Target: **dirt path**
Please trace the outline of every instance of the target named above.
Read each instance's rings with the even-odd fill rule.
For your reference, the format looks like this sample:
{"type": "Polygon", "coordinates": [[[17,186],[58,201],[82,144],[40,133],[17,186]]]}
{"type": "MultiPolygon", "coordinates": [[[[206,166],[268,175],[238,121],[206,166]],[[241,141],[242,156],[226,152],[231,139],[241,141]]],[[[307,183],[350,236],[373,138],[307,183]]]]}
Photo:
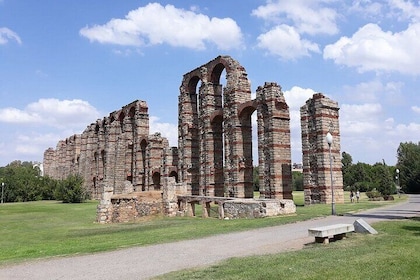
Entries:
{"type": "Polygon", "coordinates": [[[420,195],[411,195],[408,202],[384,208],[375,209],[350,216],[334,216],[291,224],[242,232],[218,235],[200,239],[148,246],[82,256],[78,256],[36,261],[12,266],[0,267],[0,279],[94,279],[145,279],[169,272],[188,268],[212,265],[226,258],[276,253],[300,249],[306,244],[313,242],[313,237],[308,237],[307,228],[338,223],[352,223],[357,219],[362,218],[367,222],[371,224],[379,220],[398,219],[420,215],[420,195]]]}

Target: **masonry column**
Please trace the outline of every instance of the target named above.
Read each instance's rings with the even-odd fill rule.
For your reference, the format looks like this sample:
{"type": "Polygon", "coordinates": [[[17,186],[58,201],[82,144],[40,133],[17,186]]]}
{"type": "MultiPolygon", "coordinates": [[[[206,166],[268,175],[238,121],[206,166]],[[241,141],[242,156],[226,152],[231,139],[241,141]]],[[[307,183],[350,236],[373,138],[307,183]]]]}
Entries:
{"type": "Polygon", "coordinates": [[[293,199],[292,192],[291,152],[290,135],[290,122],[289,109],[286,103],[282,92],[280,86],[275,83],[265,83],[264,87],[257,88],[258,116],[258,136],[259,158],[260,194],[261,198],[293,199]]]}
{"type": "Polygon", "coordinates": [[[329,148],[325,138],[329,131],[334,139],[331,150],[333,161],[332,165],[333,175],[334,196],[336,203],[344,203],[343,185],[343,181],[341,165],[340,142],[339,117],[338,111],[339,111],[338,103],[326,97],[320,93],[317,93],[302,106],[300,110],[301,114],[303,165],[303,173],[305,204],[307,205],[321,203],[331,203],[332,199],[331,190],[331,181],[329,161],[329,148]]]}

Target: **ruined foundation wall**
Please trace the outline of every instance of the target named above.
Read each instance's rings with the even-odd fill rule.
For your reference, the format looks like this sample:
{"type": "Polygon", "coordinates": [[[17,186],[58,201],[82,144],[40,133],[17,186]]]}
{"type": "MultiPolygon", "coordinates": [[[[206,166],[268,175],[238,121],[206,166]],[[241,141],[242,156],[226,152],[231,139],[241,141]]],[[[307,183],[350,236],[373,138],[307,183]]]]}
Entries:
{"type": "Polygon", "coordinates": [[[326,138],[327,133],[330,132],[334,139],[332,144],[331,151],[333,161],[332,166],[333,183],[335,203],[344,203],[342,168],[341,162],[340,145],[339,112],[339,108],[337,103],[318,92],[302,106],[300,110],[301,115],[303,166],[303,177],[305,201],[306,205],[321,203],[332,203],[329,148],[326,138]]]}

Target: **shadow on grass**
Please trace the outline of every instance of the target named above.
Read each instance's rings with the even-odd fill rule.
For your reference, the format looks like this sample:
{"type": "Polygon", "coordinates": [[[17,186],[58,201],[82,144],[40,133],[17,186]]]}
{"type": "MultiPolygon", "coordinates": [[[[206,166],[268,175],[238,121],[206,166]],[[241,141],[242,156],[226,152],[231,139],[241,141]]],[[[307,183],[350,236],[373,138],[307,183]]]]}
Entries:
{"type": "MultiPolygon", "coordinates": [[[[404,226],[402,227],[404,230],[413,231],[413,234],[417,236],[420,236],[420,223],[419,225],[413,226],[404,226]]],[[[420,222],[420,217],[413,217],[411,218],[410,219],[410,220],[420,222]]]]}
{"type": "Polygon", "coordinates": [[[98,224],[98,227],[89,229],[76,229],[71,231],[68,235],[70,237],[84,237],[113,234],[133,232],[149,232],[155,230],[164,229],[170,226],[180,226],[183,224],[182,220],[175,220],[173,221],[167,220],[163,221],[158,222],[160,223],[155,222],[151,223],[125,223],[127,224],[121,223],[116,224],[102,225],[98,224]]]}

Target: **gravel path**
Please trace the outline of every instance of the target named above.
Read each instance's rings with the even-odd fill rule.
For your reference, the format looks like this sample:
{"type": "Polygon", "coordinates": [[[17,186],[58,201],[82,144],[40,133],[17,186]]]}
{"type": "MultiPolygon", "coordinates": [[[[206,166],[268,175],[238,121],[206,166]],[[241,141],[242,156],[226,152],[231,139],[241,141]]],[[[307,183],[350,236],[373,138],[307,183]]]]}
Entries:
{"type": "Polygon", "coordinates": [[[382,220],[407,218],[420,215],[420,195],[411,195],[408,203],[403,203],[384,208],[375,209],[349,216],[334,216],[297,223],[242,232],[218,235],[200,239],[183,241],[142,247],[138,247],[97,254],[59,258],[29,262],[0,268],[0,279],[95,279],[145,279],[169,272],[188,268],[212,265],[227,258],[276,253],[301,249],[304,245],[314,241],[314,237],[308,237],[308,228],[338,223],[352,223],[357,219],[362,218],[370,224],[382,220]]]}

